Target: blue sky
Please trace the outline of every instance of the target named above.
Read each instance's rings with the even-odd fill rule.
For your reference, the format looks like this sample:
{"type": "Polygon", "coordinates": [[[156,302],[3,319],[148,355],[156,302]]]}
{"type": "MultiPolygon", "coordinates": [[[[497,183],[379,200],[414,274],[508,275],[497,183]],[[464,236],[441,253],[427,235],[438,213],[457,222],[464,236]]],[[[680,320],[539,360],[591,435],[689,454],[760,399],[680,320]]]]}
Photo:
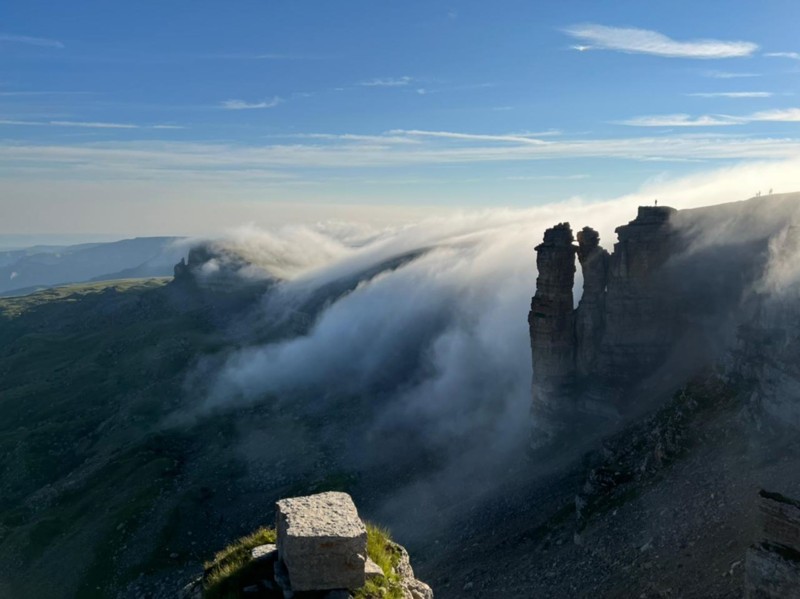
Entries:
{"type": "Polygon", "coordinates": [[[554,2],[326,1],[202,1],[138,2],[5,0],[0,8],[0,212],[0,233],[189,233],[246,218],[263,224],[321,217],[497,206],[524,206],[573,197],[596,200],[626,192],[656,177],[678,176],[745,161],[793,159],[800,151],[800,43],[796,34],[800,5],[791,1],[554,2]]]}

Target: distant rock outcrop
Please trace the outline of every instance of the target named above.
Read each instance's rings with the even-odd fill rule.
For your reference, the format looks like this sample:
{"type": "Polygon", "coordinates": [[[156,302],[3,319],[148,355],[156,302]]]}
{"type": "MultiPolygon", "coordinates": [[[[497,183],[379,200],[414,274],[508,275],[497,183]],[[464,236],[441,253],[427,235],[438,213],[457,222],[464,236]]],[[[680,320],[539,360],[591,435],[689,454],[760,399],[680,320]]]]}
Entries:
{"type": "Polygon", "coordinates": [[[787,599],[800,597],[800,503],[777,493],[772,493],[762,490],[759,494],[759,510],[762,520],[762,539],[748,549],[745,562],[745,599],[787,599]]]}
{"type": "Polygon", "coordinates": [[[670,315],[669,298],[664,296],[663,281],[657,276],[658,270],[670,256],[674,239],[669,218],[677,211],[668,207],[640,207],[637,218],[616,230],[619,239],[611,255],[600,244],[599,233],[587,226],[578,233],[578,246],[574,245],[572,231],[568,223],[561,223],[545,231],[543,243],[536,247],[538,273],[536,293],[533,297],[529,319],[534,378],[533,416],[537,427],[537,443],[545,443],[567,426],[574,427],[591,415],[614,413],[618,408],[605,398],[579,391],[581,379],[591,376],[601,380],[604,387],[618,386],[641,377],[661,358],[670,345],[675,330],[670,315]],[[583,276],[583,294],[577,309],[573,309],[573,290],[576,254],[580,262],[583,276]]]}
{"type": "MultiPolygon", "coordinates": [[[[796,307],[800,294],[800,270],[793,266],[800,257],[800,230],[790,225],[800,219],[800,203],[796,194],[682,211],[663,206],[639,206],[637,218],[616,229],[617,240],[610,255],[601,245],[598,232],[587,226],[578,232],[576,245],[569,222],[545,230],[543,243],[536,245],[538,277],[529,315],[533,373],[533,447],[548,445],[564,431],[601,431],[631,416],[654,407],[703,368],[709,366],[733,345],[738,326],[747,365],[738,369],[763,382],[756,392],[781,417],[800,421],[770,387],[785,388],[780,373],[770,373],[769,385],[762,384],[767,378],[753,370],[767,368],[768,360],[751,359],[755,352],[762,352],[798,313],[796,307]],[[576,255],[583,275],[583,291],[578,307],[572,308],[576,255]],[[791,306],[784,298],[787,279],[792,278],[791,306]],[[776,285],[783,285],[782,294],[774,293],[776,285]]],[[[800,351],[787,352],[788,342],[772,349],[791,362],[800,351]]]]}

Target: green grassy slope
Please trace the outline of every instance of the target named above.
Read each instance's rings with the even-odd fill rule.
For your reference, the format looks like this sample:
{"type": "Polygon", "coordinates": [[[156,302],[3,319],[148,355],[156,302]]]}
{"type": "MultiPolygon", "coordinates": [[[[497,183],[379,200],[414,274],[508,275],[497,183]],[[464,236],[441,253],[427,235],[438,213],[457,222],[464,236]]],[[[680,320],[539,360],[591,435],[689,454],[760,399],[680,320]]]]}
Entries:
{"type": "Polygon", "coordinates": [[[153,428],[181,394],[182,374],[198,354],[214,350],[216,333],[200,311],[187,309],[165,289],[166,280],[129,280],[68,286],[17,298],[0,299],[0,555],[0,579],[14,596],[56,588],[76,590],[80,597],[104,596],[111,577],[120,575],[120,569],[109,567],[109,545],[121,544],[133,521],[145,515],[181,467],[188,444],[177,434],[156,434],[153,428]],[[57,555],[60,567],[50,567],[46,582],[40,574],[57,555]]]}

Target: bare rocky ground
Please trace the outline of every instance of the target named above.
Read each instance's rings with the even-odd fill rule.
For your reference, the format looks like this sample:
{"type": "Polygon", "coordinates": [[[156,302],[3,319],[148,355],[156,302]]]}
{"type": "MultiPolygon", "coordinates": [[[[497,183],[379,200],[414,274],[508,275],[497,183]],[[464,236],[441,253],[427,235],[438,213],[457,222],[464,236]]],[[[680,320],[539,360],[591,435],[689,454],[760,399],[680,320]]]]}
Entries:
{"type": "Polygon", "coordinates": [[[611,440],[591,459],[567,469],[565,474],[550,476],[508,492],[502,500],[479,507],[450,530],[441,530],[434,548],[419,548],[417,573],[433,587],[437,598],[640,597],[723,598],[742,597],[745,550],[758,536],[757,493],[760,488],[774,489],[791,496],[800,496],[800,441],[795,434],[767,424],[759,425],[736,400],[728,400],[674,423],[674,410],[686,410],[679,405],[611,440]],[[587,497],[586,488],[591,488],[587,518],[579,522],[575,508],[577,494],[587,497]]]}

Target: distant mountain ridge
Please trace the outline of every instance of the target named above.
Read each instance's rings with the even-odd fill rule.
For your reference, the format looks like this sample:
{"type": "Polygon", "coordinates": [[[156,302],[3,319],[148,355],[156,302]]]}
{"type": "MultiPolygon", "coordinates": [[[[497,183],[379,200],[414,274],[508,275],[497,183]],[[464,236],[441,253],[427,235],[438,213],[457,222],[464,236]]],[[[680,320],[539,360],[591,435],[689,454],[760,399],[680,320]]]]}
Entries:
{"type": "Polygon", "coordinates": [[[65,246],[38,246],[0,252],[0,295],[21,295],[52,286],[89,281],[166,276],[172,275],[174,265],[187,250],[179,244],[183,237],[138,237],[113,242],[101,243],[88,243],[65,246]]]}

